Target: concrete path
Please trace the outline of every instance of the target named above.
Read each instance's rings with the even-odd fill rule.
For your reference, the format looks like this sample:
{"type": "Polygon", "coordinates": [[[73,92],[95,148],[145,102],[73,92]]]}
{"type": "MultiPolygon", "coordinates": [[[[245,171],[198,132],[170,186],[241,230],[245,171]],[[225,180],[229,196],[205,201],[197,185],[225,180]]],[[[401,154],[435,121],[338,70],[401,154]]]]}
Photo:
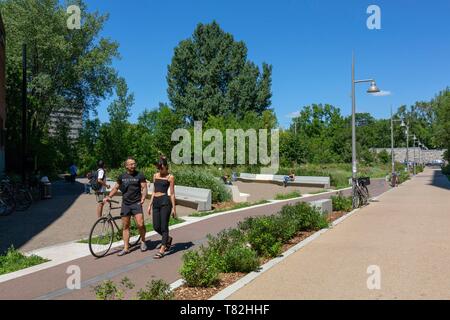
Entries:
{"type": "MultiPolygon", "coordinates": [[[[284,205],[301,201],[311,201],[330,197],[329,193],[306,198],[273,203],[258,207],[245,209],[235,212],[216,216],[170,231],[174,239],[174,248],[171,253],[159,261],[152,258],[156,251],[156,246],[160,241],[160,236],[153,236],[146,239],[150,250],[143,253],[137,250],[123,257],[117,257],[114,251],[106,257],[99,259],[89,256],[78,259],[8,281],[0,283],[0,299],[96,299],[92,288],[103,280],[110,279],[118,284],[126,275],[137,287],[125,298],[133,298],[137,290],[143,288],[148,281],[154,279],[164,279],[168,284],[180,279],[179,271],[182,261],[182,255],[189,249],[195,248],[207,241],[206,236],[210,234],[214,235],[226,228],[235,227],[238,222],[250,216],[258,216],[276,213],[284,205]],[[78,266],[81,271],[81,290],[69,290],[65,284],[69,276],[66,272],[69,266],[78,266]]],[[[385,181],[375,179],[370,187],[371,195],[378,195],[389,189],[385,181]]],[[[350,190],[346,190],[343,194],[348,194],[350,190]]]]}
{"type": "Polygon", "coordinates": [[[280,263],[232,295],[228,299],[357,299],[450,299],[450,182],[437,170],[426,169],[425,171],[399,187],[381,196],[376,203],[372,203],[280,263]],[[380,290],[368,290],[368,282],[372,288],[377,287],[377,268],[380,272],[380,290]]]}

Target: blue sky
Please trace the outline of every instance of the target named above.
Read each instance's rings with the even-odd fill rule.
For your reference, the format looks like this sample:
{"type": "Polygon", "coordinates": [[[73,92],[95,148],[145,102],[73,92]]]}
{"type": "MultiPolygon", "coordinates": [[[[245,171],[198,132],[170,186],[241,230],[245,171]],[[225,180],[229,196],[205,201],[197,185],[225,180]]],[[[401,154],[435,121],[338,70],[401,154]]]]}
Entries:
{"type": "MultiPolygon", "coordinates": [[[[114,65],[127,81],[131,92],[135,93],[135,104],[132,110],[131,121],[135,121],[144,108],[153,109],[160,102],[168,102],[166,76],[174,48],[180,41],[190,37],[198,22],[207,23],[216,20],[224,30],[234,35],[235,39],[244,41],[248,48],[248,58],[261,66],[263,61],[273,65],[272,105],[282,126],[287,127],[291,121],[288,117],[310,103],[329,103],[341,108],[343,115],[350,115],[351,107],[351,57],[354,50],[356,57],[356,78],[375,77],[381,90],[390,91],[391,95],[379,97],[368,96],[365,91],[368,87],[364,84],[357,85],[357,112],[369,112],[377,118],[388,118],[390,106],[409,105],[419,100],[428,100],[450,83],[450,0],[419,1],[413,0],[378,1],[350,0],[341,1],[307,0],[177,0],[164,1],[143,0],[86,0],[89,11],[107,12],[111,15],[101,34],[119,42],[122,59],[114,61],[114,65]],[[381,7],[381,30],[369,30],[366,25],[367,6],[375,4],[381,7]]],[[[109,101],[104,101],[98,109],[100,121],[108,121],[106,109],[109,101]]]]}

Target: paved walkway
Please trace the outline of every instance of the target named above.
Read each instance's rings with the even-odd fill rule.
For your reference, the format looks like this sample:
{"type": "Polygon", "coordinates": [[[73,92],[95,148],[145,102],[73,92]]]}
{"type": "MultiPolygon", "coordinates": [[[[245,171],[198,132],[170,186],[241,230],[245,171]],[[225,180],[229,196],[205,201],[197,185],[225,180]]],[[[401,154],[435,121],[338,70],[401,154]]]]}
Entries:
{"type": "MultiPolygon", "coordinates": [[[[153,279],[164,279],[168,284],[180,279],[179,271],[182,261],[182,255],[189,249],[194,248],[207,241],[206,236],[210,234],[216,234],[226,228],[235,227],[238,222],[249,216],[258,216],[272,214],[278,212],[283,205],[300,201],[310,201],[330,197],[330,195],[323,194],[304,199],[291,200],[284,202],[278,202],[254,208],[248,208],[240,211],[212,217],[171,231],[171,235],[174,239],[174,248],[171,253],[159,261],[152,258],[156,251],[156,246],[160,241],[160,236],[154,236],[146,240],[150,250],[143,253],[137,250],[123,257],[117,257],[115,253],[100,259],[89,256],[78,259],[5,282],[0,283],[0,299],[96,299],[92,288],[103,280],[110,279],[118,283],[126,276],[137,286],[126,298],[132,298],[136,291],[144,287],[147,282],[153,279]],[[69,290],[66,286],[66,281],[69,276],[66,272],[68,267],[74,265],[79,266],[81,271],[81,290],[69,290]]],[[[389,189],[385,181],[375,179],[370,187],[371,194],[378,195],[389,189]]],[[[348,194],[350,190],[346,190],[343,194],[348,194]]]]}
{"type": "Polygon", "coordinates": [[[381,196],[378,202],[372,203],[321,236],[229,297],[229,299],[408,299],[450,299],[450,182],[437,170],[426,169],[425,171],[398,188],[381,196]],[[373,273],[367,274],[368,266],[379,266],[381,290],[369,290],[367,284],[368,279],[373,273]]]}

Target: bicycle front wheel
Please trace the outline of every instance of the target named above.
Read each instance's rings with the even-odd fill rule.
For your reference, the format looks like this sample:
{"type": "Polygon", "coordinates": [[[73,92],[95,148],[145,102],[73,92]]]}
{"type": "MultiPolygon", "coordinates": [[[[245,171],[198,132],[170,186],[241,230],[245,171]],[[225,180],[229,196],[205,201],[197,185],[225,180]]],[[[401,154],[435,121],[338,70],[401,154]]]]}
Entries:
{"type": "Polygon", "coordinates": [[[91,230],[89,237],[89,249],[91,253],[94,257],[100,258],[106,255],[109,251],[112,245],[114,236],[114,230],[112,222],[106,217],[102,217],[96,221],[91,230]]]}

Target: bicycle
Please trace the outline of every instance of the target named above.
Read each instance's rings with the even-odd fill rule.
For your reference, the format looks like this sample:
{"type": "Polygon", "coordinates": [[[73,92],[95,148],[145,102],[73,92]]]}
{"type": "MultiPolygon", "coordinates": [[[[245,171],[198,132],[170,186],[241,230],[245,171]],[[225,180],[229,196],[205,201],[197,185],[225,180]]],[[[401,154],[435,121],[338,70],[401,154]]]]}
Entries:
{"type": "MultiPolygon", "coordinates": [[[[109,200],[109,209],[108,214],[98,219],[94,224],[91,229],[88,242],[90,251],[93,256],[99,258],[104,257],[110,250],[114,241],[114,240],[118,241],[122,240],[122,229],[117,225],[116,220],[121,220],[121,216],[114,216],[110,213],[114,210],[121,209],[121,207],[113,207],[112,203],[119,204],[119,201],[109,200]]],[[[130,229],[130,239],[129,243],[131,247],[132,247],[138,244],[140,240],[140,235],[135,239],[137,240],[132,240],[133,236],[130,229]]]]}
{"type": "Polygon", "coordinates": [[[13,206],[16,211],[24,211],[28,209],[31,205],[33,201],[33,197],[29,188],[25,185],[18,183],[13,183],[9,177],[5,176],[0,183],[0,188],[4,197],[5,202],[9,203],[13,206]]]}
{"type": "Polygon", "coordinates": [[[354,193],[352,194],[352,198],[353,208],[358,208],[367,205],[369,201],[370,195],[368,190],[367,185],[370,185],[370,178],[366,177],[352,179],[355,186],[354,189],[354,193]]]}

